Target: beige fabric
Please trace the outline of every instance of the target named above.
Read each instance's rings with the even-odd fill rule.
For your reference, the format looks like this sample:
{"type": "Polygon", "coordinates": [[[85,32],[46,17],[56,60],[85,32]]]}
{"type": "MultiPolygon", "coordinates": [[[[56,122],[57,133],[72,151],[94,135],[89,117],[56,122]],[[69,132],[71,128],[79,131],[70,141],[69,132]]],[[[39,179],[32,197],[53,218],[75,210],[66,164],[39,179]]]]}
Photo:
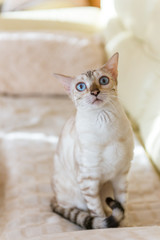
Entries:
{"type": "Polygon", "coordinates": [[[94,33],[101,30],[100,23],[100,14],[101,12],[99,8],[87,7],[79,7],[75,8],[67,8],[61,9],[45,10],[13,12],[5,12],[1,13],[0,18],[0,30],[3,31],[50,31],[52,32],[56,30],[62,30],[64,31],[69,30],[75,32],[79,31],[85,33],[94,33]]]}
{"type": "Polygon", "coordinates": [[[131,1],[125,0],[114,0],[116,11],[118,15],[118,16],[124,25],[126,29],[133,33],[133,35],[137,38],[141,40],[145,43],[145,47],[152,57],[154,57],[160,60],[160,48],[159,44],[160,40],[160,32],[159,28],[160,16],[159,11],[160,13],[160,2],[159,0],[155,0],[151,2],[150,0],[129,0],[131,1]]]}
{"type": "MultiPolygon", "coordinates": [[[[159,96],[160,84],[159,77],[160,73],[159,68],[159,62],[154,59],[149,57],[146,52],[143,51],[143,44],[137,40],[132,36],[130,34],[124,33],[122,38],[117,37],[117,41],[115,41],[115,45],[110,46],[112,41],[107,44],[107,49],[112,52],[110,54],[111,56],[114,51],[119,51],[120,55],[119,68],[119,94],[126,108],[138,123],[140,128],[142,138],[145,144],[147,149],[153,158],[158,160],[158,156],[160,156],[160,143],[158,142],[158,138],[160,129],[159,118],[160,114],[159,107],[160,94],[159,96]],[[133,51],[132,55],[129,51],[133,51]],[[157,148],[159,144],[159,151],[157,148]],[[126,60],[129,59],[129,61],[126,60]]],[[[159,162],[160,164],[160,157],[159,162]]]]}
{"type": "MultiPolygon", "coordinates": [[[[158,239],[160,232],[159,228],[123,228],[114,230],[92,231],[81,231],[81,233],[63,234],[59,234],[62,232],[69,232],[81,229],[51,212],[49,205],[52,194],[50,183],[50,176],[52,165],[52,160],[59,134],[64,123],[74,110],[72,103],[68,98],[8,98],[0,97],[0,104],[0,179],[0,200],[1,198],[0,207],[1,211],[0,218],[0,229],[1,239],[7,240],[14,239],[18,240],[25,239],[31,239],[38,240],[43,239],[47,240],[54,239],[84,239],[84,234],[89,239],[147,239],[158,239]]],[[[142,147],[136,140],[135,155],[129,176],[129,192],[128,209],[127,213],[128,217],[128,226],[149,226],[160,225],[160,180],[148,159],[142,147]]]]}
{"type": "MultiPolygon", "coordinates": [[[[160,232],[160,227],[144,227],[142,228],[129,228],[113,229],[101,230],[85,231],[70,233],[68,236],[68,233],[60,234],[56,234],[55,237],[56,240],[64,240],[68,239],[75,240],[73,239],[80,240],[84,240],[82,239],[91,240],[136,240],[149,240],[153,239],[155,240],[159,240],[160,232]]],[[[50,238],[47,238],[47,240],[52,240],[51,236],[50,238]]]]}
{"type": "Polygon", "coordinates": [[[41,93],[43,94],[64,93],[63,87],[53,78],[53,72],[58,73],[72,75],[77,75],[89,69],[92,69],[100,66],[104,63],[105,59],[103,47],[101,41],[95,36],[89,36],[84,34],[68,32],[62,32],[58,31],[53,33],[43,33],[29,32],[21,33],[17,32],[7,33],[0,33],[0,75],[0,93],[23,94],[41,93]]]}

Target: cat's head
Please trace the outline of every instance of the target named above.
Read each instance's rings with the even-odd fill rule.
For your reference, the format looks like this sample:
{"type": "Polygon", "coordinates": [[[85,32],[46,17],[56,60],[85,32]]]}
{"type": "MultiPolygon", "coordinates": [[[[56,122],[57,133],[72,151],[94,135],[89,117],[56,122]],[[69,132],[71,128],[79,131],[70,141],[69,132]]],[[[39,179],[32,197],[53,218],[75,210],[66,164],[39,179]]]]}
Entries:
{"type": "Polygon", "coordinates": [[[108,62],[98,69],[90,71],[88,71],[76,77],[72,77],[59,74],[54,74],[55,78],[59,79],[60,81],[63,85],[66,91],[72,99],[75,104],[78,109],[79,107],[88,109],[89,108],[98,108],[104,105],[112,99],[110,98],[116,97],[117,95],[117,78],[118,72],[117,68],[118,64],[118,58],[119,54],[115,53],[108,61],[108,62]]]}

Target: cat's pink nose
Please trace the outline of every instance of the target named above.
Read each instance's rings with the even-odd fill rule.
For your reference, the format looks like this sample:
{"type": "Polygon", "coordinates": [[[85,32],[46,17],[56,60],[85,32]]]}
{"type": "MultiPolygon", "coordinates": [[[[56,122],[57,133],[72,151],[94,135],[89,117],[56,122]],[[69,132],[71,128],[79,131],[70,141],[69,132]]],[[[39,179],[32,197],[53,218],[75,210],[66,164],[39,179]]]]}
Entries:
{"type": "Polygon", "coordinates": [[[100,92],[98,89],[94,89],[96,90],[91,91],[91,95],[93,95],[97,97],[100,92]]]}

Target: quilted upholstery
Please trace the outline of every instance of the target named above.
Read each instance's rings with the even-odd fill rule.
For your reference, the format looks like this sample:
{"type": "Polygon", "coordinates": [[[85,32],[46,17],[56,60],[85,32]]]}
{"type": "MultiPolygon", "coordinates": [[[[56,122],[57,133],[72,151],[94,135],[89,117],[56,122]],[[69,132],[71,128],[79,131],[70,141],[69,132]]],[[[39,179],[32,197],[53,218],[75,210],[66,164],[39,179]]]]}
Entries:
{"type": "Polygon", "coordinates": [[[102,65],[105,60],[105,53],[101,41],[93,36],[78,33],[54,31],[54,33],[36,32],[27,32],[23,33],[17,32],[8,33],[4,32],[0,32],[0,68],[4,70],[0,72],[0,93],[23,94],[34,94],[32,93],[41,94],[64,93],[63,88],[57,83],[53,77],[53,72],[58,73],[72,75],[77,75],[89,69],[95,68],[102,65]]]}
{"type": "MultiPolygon", "coordinates": [[[[1,212],[0,217],[0,231],[1,239],[7,240],[14,239],[20,240],[25,239],[43,239],[48,240],[57,238],[61,232],[71,232],[80,230],[80,228],[55,214],[51,212],[50,205],[50,200],[53,194],[51,189],[50,180],[53,158],[56,145],[61,129],[66,120],[72,113],[74,108],[70,100],[66,98],[8,98],[0,97],[0,104],[1,113],[0,124],[0,184],[1,188],[0,195],[1,200],[0,205],[1,212]]],[[[159,225],[160,221],[160,181],[146,155],[142,147],[136,140],[135,155],[129,176],[129,190],[128,209],[127,213],[128,217],[128,223],[124,222],[122,226],[150,226],[159,225]]],[[[112,231],[107,229],[99,233],[101,237],[108,236],[106,239],[114,239],[115,231],[112,236],[112,231]]],[[[134,230],[130,231],[127,229],[121,232],[121,240],[126,236],[135,237],[134,230]]],[[[71,235],[64,235],[66,238],[71,239],[71,235]]],[[[138,230],[141,236],[144,231],[138,230]]],[[[91,238],[92,234],[87,236],[91,238]]]]}

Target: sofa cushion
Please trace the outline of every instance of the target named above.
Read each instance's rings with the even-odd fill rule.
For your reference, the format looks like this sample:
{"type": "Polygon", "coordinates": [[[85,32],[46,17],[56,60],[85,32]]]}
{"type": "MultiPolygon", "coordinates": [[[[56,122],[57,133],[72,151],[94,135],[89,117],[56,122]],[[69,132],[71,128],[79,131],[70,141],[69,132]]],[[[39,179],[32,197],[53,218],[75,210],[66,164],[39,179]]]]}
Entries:
{"type": "Polygon", "coordinates": [[[160,9],[160,1],[156,0],[155,1],[145,0],[140,1],[138,0],[121,0],[123,1],[113,0],[111,6],[108,4],[108,8],[104,5],[107,11],[112,10],[114,5],[116,13],[116,18],[113,18],[108,21],[105,31],[106,41],[106,50],[110,57],[116,51],[120,52],[119,71],[119,89],[120,97],[125,107],[137,123],[139,127],[139,132],[146,149],[157,168],[160,170],[160,123],[160,118],[159,103],[160,99],[159,95],[160,83],[159,78],[160,80],[160,35],[158,29],[159,29],[160,15],[159,13],[160,9]]]}
{"type": "Polygon", "coordinates": [[[72,75],[77,75],[89,69],[92,69],[101,66],[105,60],[105,55],[101,41],[96,36],[92,36],[85,34],[75,33],[66,31],[66,32],[55,31],[54,33],[38,32],[14,32],[10,33],[2,32],[0,34],[0,83],[0,93],[21,94],[55,94],[64,93],[63,87],[53,78],[53,72],[58,73],[72,75]]]}
{"type": "Polygon", "coordinates": [[[160,60],[160,35],[158,30],[159,28],[160,16],[159,11],[160,13],[160,1],[158,0],[153,1],[147,0],[129,0],[131,1],[125,0],[114,0],[115,4],[116,11],[118,15],[118,16],[126,28],[128,30],[133,33],[133,35],[146,43],[146,47],[147,49],[154,58],[159,58],[160,60]]]}
{"type": "MultiPolygon", "coordinates": [[[[129,32],[123,30],[122,32],[117,31],[117,35],[114,33],[113,37],[107,42],[106,47],[107,52],[111,55],[117,51],[120,53],[119,68],[119,94],[122,101],[126,109],[137,123],[139,127],[140,135],[147,150],[151,158],[160,171],[160,143],[159,139],[160,133],[160,116],[159,105],[160,97],[159,93],[160,85],[160,70],[159,66],[160,62],[158,59],[154,58],[149,54],[144,41],[140,41],[129,32]]],[[[107,27],[112,31],[111,27],[107,27]]]]}
{"type": "Polygon", "coordinates": [[[94,33],[101,30],[100,23],[100,14],[101,12],[99,8],[91,7],[78,7],[76,8],[62,8],[50,10],[25,11],[13,12],[2,12],[0,16],[0,30],[3,31],[49,31],[51,32],[56,30],[60,30],[67,31],[67,30],[76,32],[79,31],[85,33],[94,33]]]}
{"type": "MultiPolygon", "coordinates": [[[[29,239],[43,239],[48,240],[53,239],[57,239],[61,232],[67,232],[80,231],[79,227],[53,213],[50,208],[50,201],[53,195],[50,182],[52,167],[52,163],[57,142],[62,128],[65,122],[72,113],[74,109],[72,102],[67,97],[41,98],[12,98],[0,97],[0,112],[1,116],[0,121],[0,182],[1,189],[0,194],[0,205],[1,209],[0,220],[0,231],[1,239],[16,239],[20,240],[29,239]]],[[[127,208],[128,224],[123,222],[123,226],[151,226],[158,225],[160,221],[160,180],[147,157],[143,148],[136,139],[135,146],[135,153],[128,179],[129,185],[128,192],[129,192],[127,208]]],[[[121,230],[102,230],[97,233],[104,231],[105,239],[111,239],[112,231],[116,239],[125,239],[125,231],[129,238],[129,232],[133,232],[134,237],[134,229],[126,228],[121,230]]],[[[93,232],[87,231],[87,235],[90,233],[92,237],[93,232]]],[[[158,235],[154,234],[151,239],[158,235]]],[[[71,238],[69,233],[69,240],[71,238]]]]}
{"type": "MultiPolygon", "coordinates": [[[[111,229],[98,230],[90,231],[82,231],[69,233],[57,234],[55,235],[55,239],[58,240],[65,240],[70,239],[83,240],[83,239],[88,240],[98,240],[96,239],[105,240],[129,240],[133,239],[136,240],[152,240],[150,239],[158,240],[160,235],[160,228],[159,226],[155,226],[153,227],[135,227],[131,228],[111,229]]],[[[52,238],[48,238],[50,239],[45,239],[48,240],[52,240],[52,238]]]]}

